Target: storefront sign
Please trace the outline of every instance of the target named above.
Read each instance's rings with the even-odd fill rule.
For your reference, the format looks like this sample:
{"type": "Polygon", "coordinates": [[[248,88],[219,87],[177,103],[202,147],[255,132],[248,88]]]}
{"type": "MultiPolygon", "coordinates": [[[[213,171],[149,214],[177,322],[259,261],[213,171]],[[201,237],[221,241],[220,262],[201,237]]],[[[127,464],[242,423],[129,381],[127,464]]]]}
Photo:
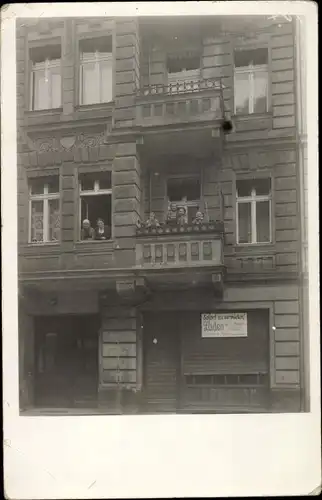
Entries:
{"type": "Polygon", "coordinates": [[[208,313],[201,315],[201,324],[202,337],[247,337],[247,313],[208,313]]]}

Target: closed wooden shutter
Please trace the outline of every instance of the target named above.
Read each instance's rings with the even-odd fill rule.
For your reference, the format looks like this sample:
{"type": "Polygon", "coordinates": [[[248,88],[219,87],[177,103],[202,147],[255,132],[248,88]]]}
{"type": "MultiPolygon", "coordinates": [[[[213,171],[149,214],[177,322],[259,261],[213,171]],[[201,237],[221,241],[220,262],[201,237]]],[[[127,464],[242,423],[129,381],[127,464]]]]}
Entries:
{"type": "Polygon", "coordinates": [[[181,332],[183,371],[184,375],[193,374],[210,374],[231,373],[242,374],[264,372],[268,372],[268,350],[269,346],[268,335],[268,311],[247,311],[248,333],[247,337],[213,338],[201,338],[201,313],[186,313],[182,315],[181,323],[182,325],[181,332]]]}
{"type": "Polygon", "coordinates": [[[150,412],[167,411],[172,412],[176,411],[178,387],[178,376],[180,367],[178,345],[179,334],[175,315],[166,313],[164,314],[146,314],[144,318],[144,331],[143,335],[144,343],[144,401],[146,411],[150,412]]]}
{"type": "Polygon", "coordinates": [[[192,313],[184,314],[181,319],[182,371],[181,402],[184,410],[231,412],[236,411],[264,411],[268,404],[268,384],[269,358],[268,311],[256,311],[241,311],[247,312],[248,326],[248,337],[222,338],[201,338],[201,320],[200,313],[192,313]]]}

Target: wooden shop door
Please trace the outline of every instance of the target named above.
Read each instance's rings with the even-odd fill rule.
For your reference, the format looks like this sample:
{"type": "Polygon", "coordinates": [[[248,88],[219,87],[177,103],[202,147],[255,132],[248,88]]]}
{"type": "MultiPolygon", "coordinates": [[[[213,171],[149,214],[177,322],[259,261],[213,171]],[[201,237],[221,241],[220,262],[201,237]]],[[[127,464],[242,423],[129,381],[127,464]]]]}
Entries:
{"type": "Polygon", "coordinates": [[[177,315],[164,312],[166,313],[146,313],[144,316],[144,329],[143,333],[144,353],[144,410],[149,413],[172,412],[176,412],[179,404],[180,360],[180,345],[179,341],[180,337],[179,333],[177,315]]]}

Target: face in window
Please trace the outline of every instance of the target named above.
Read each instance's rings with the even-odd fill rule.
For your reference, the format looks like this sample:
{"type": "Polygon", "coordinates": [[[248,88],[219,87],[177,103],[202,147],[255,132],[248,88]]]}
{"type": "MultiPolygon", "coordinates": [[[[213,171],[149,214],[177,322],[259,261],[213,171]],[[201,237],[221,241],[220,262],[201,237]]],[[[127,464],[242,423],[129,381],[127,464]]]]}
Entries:
{"type": "Polygon", "coordinates": [[[86,231],[87,230],[90,228],[90,221],[87,219],[86,218],[83,222],[83,227],[86,231]]]}
{"type": "Polygon", "coordinates": [[[99,229],[104,229],[104,223],[103,219],[98,219],[97,221],[97,225],[99,229]]]}

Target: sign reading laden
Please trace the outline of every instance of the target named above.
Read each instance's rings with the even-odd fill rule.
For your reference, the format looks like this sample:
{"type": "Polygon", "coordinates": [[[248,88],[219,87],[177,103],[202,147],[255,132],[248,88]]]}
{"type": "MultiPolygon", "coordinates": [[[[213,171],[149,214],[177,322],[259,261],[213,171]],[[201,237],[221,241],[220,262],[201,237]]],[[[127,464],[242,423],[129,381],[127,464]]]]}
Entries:
{"type": "Polygon", "coordinates": [[[202,324],[202,337],[247,337],[247,313],[241,313],[217,313],[216,314],[210,313],[202,314],[201,320],[202,324]]]}

